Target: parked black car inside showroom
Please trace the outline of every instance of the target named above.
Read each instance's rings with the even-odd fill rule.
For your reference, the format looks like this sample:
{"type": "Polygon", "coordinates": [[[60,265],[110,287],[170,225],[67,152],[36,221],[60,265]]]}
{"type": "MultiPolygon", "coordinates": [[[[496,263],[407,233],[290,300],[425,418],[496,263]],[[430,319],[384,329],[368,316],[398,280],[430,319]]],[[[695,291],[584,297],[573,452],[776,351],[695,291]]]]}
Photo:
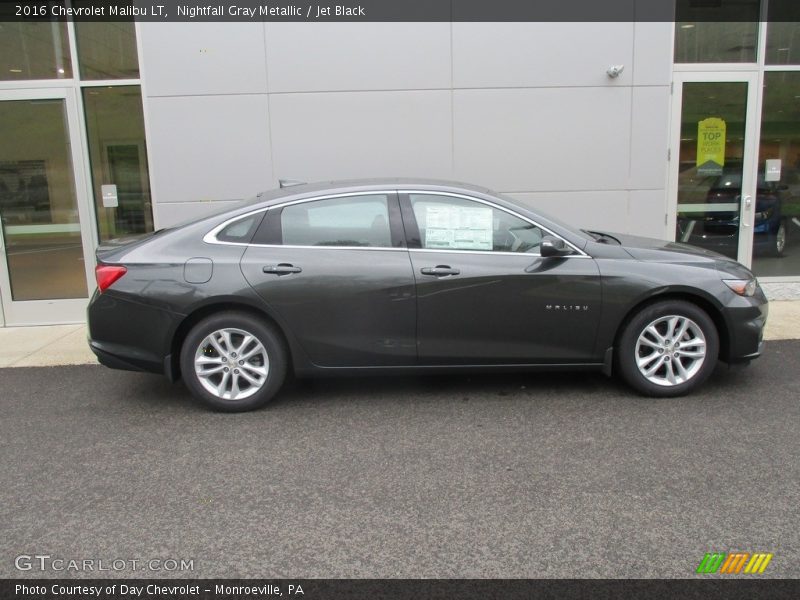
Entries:
{"type": "Polygon", "coordinates": [[[673,242],[573,229],[481,187],[430,181],[388,179],[293,186],[263,193],[239,208],[132,240],[110,241],[97,249],[97,288],[88,307],[90,346],[102,363],[110,367],[163,373],[172,380],[182,378],[196,399],[217,410],[237,411],[258,408],[276,395],[290,370],[297,375],[428,373],[476,370],[596,369],[618,374],[642,395],[673,397],[693,390],[707,378],[718,360],[741,364],[759,356],[763,348],[762,334],[768,311],[767,300],[752,273],[737,262],[716,253],[673,242]]]}

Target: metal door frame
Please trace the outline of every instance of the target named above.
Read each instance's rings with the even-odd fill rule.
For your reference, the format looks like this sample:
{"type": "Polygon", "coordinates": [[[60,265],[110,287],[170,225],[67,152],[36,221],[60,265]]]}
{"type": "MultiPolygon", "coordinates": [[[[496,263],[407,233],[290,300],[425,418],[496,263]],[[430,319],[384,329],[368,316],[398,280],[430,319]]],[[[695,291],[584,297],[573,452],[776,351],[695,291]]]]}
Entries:
{"type": "Polygon", "coordinates": [[[79,114],[77,93],[74,87],[35,87],[10,90],[0,88],[0,101],[60,99],[64,101],[67,132],[70,146],[69,155],[71,159],[76,202],[79,220],[84,261],[84,269],[88,293],[87,298],[19,301],[12,300],[8,266],[5,254],[5,241],[0,227],[0,252],[3,256],[0,262],[0,326],[61,324],[85,322],[85,313],[89,295],[95,286],[94,275],[94,249],[98,243],[90,188],[87,181],[88,165],[86,161],[85,142],[79,114]]]}
{"type": "Polygon", "coordinates": [[[678,202],[679,160],[681,134],[683,83],[712,83],[721,82],[748,83],[747,89],[742,181],[742,190],[740,198],[740,218],[737,260],[749,268],[752,262],[753,227],[755,214],[757,173],[758,169],[758,148],[760,124],[759,89],[759,71],[734,70],[728,71],[710,71],[688,70],[673,72],[670,143],[670,161],[668,183],[668,215],[667,222],[668,234],[674,238],[676,230],[678,202]]]}

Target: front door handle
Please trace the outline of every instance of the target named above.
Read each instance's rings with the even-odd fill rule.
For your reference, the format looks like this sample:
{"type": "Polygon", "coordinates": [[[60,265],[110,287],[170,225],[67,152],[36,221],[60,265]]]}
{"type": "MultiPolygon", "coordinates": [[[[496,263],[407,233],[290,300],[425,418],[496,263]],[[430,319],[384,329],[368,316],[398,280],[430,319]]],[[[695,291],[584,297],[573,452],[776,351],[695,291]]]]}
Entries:
{"type": "Polygon", "coordinates": [[[269,274],[284,275],[303,272],[301,268],[288,263],[281,263],[277,265],[269,265],[263,267],[263,272],[269,274]]]}
{"type": "Polygon", "coordinates": [[[430,275],[440,277],[460,274],[460,270],[456,268],[453,268],[448,265],[438,265],[434,267],[426,267],[421,269],[420,272],[425,275],[430,275]]]}

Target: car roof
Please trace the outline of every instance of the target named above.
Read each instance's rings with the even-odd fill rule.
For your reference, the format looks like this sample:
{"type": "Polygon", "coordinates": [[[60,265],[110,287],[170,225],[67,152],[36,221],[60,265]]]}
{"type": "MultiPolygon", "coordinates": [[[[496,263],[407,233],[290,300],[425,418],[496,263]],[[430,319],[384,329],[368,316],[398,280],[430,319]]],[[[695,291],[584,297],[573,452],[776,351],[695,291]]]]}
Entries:
{"type": "Polygon", "coordinates": [[[432,179],[402,178],[371,178],[369,179],[360,179],[294,184],[281,188],[262,191],[256,197],[256,202],[262,203],[266,206],[280,203],[294,197],[298,198],[329,193],[333,194],[402,188],[408,187],[422,190],[460,192],[470,192],[482,194],[493,193],[488,188],[460,182],[432,179]]]}

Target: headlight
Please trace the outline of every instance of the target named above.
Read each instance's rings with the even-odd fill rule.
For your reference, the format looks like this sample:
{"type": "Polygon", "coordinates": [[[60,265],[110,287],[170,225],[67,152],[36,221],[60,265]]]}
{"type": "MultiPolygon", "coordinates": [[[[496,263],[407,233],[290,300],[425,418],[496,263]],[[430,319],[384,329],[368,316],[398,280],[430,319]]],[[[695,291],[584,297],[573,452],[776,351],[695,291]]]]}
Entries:
{"type": "Polygon", "coordinates": [[[758,285],[757,281],[754,277],[750,279],[728,279],[723,281],[730,289],[740,296],[749,297],[754,295],[758,285]]]}

